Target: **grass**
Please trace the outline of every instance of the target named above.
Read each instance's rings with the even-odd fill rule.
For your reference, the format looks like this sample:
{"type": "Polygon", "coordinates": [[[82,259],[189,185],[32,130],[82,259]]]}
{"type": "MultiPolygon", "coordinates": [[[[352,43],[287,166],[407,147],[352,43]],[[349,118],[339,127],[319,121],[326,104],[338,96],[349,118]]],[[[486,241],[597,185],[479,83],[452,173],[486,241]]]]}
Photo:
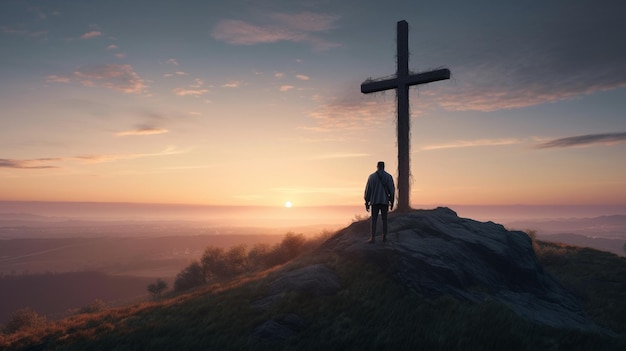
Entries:
{"type": "Polygon", "coordinates": [[[529,323],[498,303],[471,304],[448,296],[426,298],[398,284],[385,269],[369,263],[335,255],[308,255],[287,264],[290,269],[316,263],[323,263],[334,269],[340,278],[342,288],[337,294],[326,296],[313,296],[303,293],[289,293],[268,311],[254,309],[250,302],[266,296],[268,282],[279,275],[280,267],[221,286],[213,285],[185,294],[167,297],[159,301],[149,302],[72,317],[58,322],[49,322],[46,327],[35,330],[24,330],[12,335],[0,335],[0,346],[8,349],[87,350],[325,350],[543,350],[626,350],[626,302],[622,295],[626,289],[626,260],[609,253],[535,241],[536,252],[545,269],[581,298],[588,314],[598,323],[618,333],[615,337],[574,330],[559,330],[529,323]],[[295,313],[307,322],[303,330],[286,340],[264,340],[252,335],[256,327],[268,320],[285,316],[295,313]]]}
{"type": "Polygon", "coordinates": [[[545,270],[557,278],[564,286],[572,291],[584,303],[585,309],[589,316],[599,324],[622,333],[626,333],[626,271],[626,259],[611,253],[560,244],[544,242],[538,242],[537,255],[545,270]]]}

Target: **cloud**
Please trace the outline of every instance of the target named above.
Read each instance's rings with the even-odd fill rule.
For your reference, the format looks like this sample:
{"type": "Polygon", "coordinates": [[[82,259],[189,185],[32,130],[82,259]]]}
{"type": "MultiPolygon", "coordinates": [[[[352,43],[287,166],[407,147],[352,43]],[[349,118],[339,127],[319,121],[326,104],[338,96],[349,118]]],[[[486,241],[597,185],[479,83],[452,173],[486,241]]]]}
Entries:
{"type": "Polygon", "coordinates": [[[461,141],[457,141],[445,144],[425,146],[420,149],[425,151],[434,150],[456,148],[479,147],[484,146],[492,146],[513,145],[522,143],[524,141],[517,139],[480,139],[482,140],[461,141]]]}
{"type": "Polygon", "coordinates": [[[256,21],[265,21],[266,23],[251,24],[245,21],[229,19],[220,21],[213,29],[211,33],[214,39],[235,45],[251,45],[286,41],[291,42],[302,42],[311,44],[316,50],[325,50],[339,45],[325,40],[318,35],[334,28],[334,22],[339,18],[333,15],[319,14],[308,12],[294,14],[278,13],[271,13],[255,18],[256,21]]]}
{"type": "Polygon", "coordinates": [[[361,96],[351,94],[341,99],[334,99],[320,105],[308,115],[316,122],[316,126],[301,127],[305,129],[318,132],[330,132],[340,130],[361,130],[372,126],[391,123],[395,120],[395,109],[393,101],[383,102],[376,101],[373,99],[366,99],[361,96]]]}
{"type": "MultiPolygon", "coordinates": [[[[204,88],[204,82],[202,79],[196,78],[193,83],[188,86],[190,87],[184,88],[177,88],[173,89],[174,94],[180,96],[185,96],[189,95],[198,97],[207,94],[211,90],[204,88]]],[[[186,75],[185,73],[181,75],[186,75]]]]}
{"type": "Polygon", "coordinates": [[[174,89],[173,90],[174,94],[180,96],[188,96],[186,95],[195,96],[201,96],[210,92],[209,91],[208,89],[194,89],[180,88],[176,88],[174,89]]]}
{"type": "Polygon", "coordinates": [[[297,75],[296,76],[297,79],[306,81],[310,79],[310,77],[306,75],[299,74],[297,75]]]}
{"type": "Polygon", "coordinates": [[[89,39],[101,36],[103,34],[99,31],[93,31],[86,33],[80,36],[81,39],[89,39]]]}
{"type": "Polygon", "coordinates": [[[95,154],[66,157],[52,158],[46,158],[19,160],[11,159],[0,159],[0,168],[27,169],[51,169],[62,168],[54,164],[56,164],[73,161],[77,161],[81,163],[89,164],[96,163],[111,162],[121,160],[133,159],[151,157],[165,156],[185,153],[187,151],[177,150],[174,146],[170,146],[162,151],[153,153],[116,154],[95,154]]]}
{"type": "Polygon", "coordinates": [[[279,187],[277,188],[271,188],[270,190],[275,192],[287,194],[349,194],[354,195],[355,193],[359,193],[363,189],[354,187],[279,187]]]}
{"type": "Polygon", "coordinates": [[[176,59],[172,58],[165,61],[169,64],[171,64],[175,66],[179,66],[179,62],[176,59]]]}
{"type": "Polygon", "coordinates": [[[112,44],[108,46],[107,49],[108,50],[115,50],[119,48],[117,45],[113,44],[112,44]]]}
{"type": "Polygon", "coordinates": [[[294,89],[294,86],[290,85],[284,85],[280,86],[279,90],[282,92],[288,91],[294,89]]]}
{"type": "Polygon", "coordinates": [[[0,168],[26,169],[44,169],[59,168],[48,163],[61,160],[57,158],[41,158],[39,159],[22,160],[8,159],[0,159],[0,168]]]}
{"type": "Polygon", "coordinates": [[[352,158],[366,157],[370,155],[366,153],[337,153],[335,154],[329,154],[314,156],[313,159],[333,159],[352,158]]]}
{"type": "Polygon", "coordinates": [[[555,148],[561,148],[583,146],[588,146],[597,144],[610,145],[626,142],[626,131],[621,133],[590,134],[556,139],[534,146],[538,149],[555,148]]]}
{"type": "Polygon", "coordinates": [[[236,88],[240,86],[242,84],[238,81],[232,81],[228,83],[222,85],[222,87],[231,88],[236,88]]]}
{"type": "Polygon", "coordinates": [[[430,46],[426,55],[439,64],[444,64],[451,69],[453,81],[429,85],[436,90],[436,98],[440,105],[449,110],[466,110],[489,111],[519,108],[573,98],[577,96],[626,87],[626,47],[622,33],[626,33],[626,22],[618,9],[624,9],[623,2],[611,0],[601,6],[591,0],[580,0],[573,6],[551,6],[538,1],[531,6],[506,8],[504,4],[496,4],[492,12],[484,14],[485,18],[474,16],[459,19],[458,25],[465,27],[463,33],[440,33],[437,42],[430,46]],[[497,19],[491,13],[498,13],[497,19]]]}
{"type": "Polygon", "coordinates": [[[88,87],[102,87],[127,93],[133,93],[135,94],[144,92],[147,87],[143,81],[130,65],[112,64],[106,64],[97,66],[79,69],[70,74],[65,76],[57,75],[51,75],[47,77],[47,82],[64,83],[75,82],[88,87]]]}
{"type": "Polygon", "coordinates": [[[161,128],[145,127],[142,127],[131,130],[119,132],[114,135],[119,136],[135,136],[140,135],[138,136],[149,135],[153,135],[167,133],[169,132],[169,130],[161,128]]]}
{"type": "Polygon", "coordinates": [[[18,35],[22,35],[35,38],[47,35],[49,31],[32,31],[20,29],[17,29],[5,26],[1,26],[0,29],[3,33],[18,35]]]}

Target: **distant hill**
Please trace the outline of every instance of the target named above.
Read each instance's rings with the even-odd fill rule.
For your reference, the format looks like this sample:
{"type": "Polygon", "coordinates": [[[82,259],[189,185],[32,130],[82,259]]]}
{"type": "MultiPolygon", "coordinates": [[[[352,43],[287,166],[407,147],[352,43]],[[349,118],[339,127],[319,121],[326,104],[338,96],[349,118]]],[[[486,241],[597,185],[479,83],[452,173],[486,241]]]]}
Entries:
{"type": "Polygon", "coordinates": [[[529,229],[536,231],[537,237],[543,240],[560,242],[577,246],[594,248],[599,250],[611,252],[625,257],[624,245],[626,244],[626,215],[612,215],[610,216],[601,216],[589,218],[573,218],[542,220],[530,220],[510,222],[506,223],[507,227],[525,230],[529,229]]]}
{"type": "Polygon", "coordinates": [[[356,222],[338,232],[315,250],[283,266],[226,283],[207,286],[186,294],[170,296],[162,301],[138,304],[48,324],[45,328],[0,336],[0,345],[11,350],[41,349],[94,350],[126,349],[131,350],[423,350],[626,350],[626,303],[622,297],[626,287],[626,260],[604,252],[536,241],[522,232],[508,231],[501,225],[460,218],[449,208],[390,215],[388,243],[368,244],[369,222],[356,222]]]}
{"type": "Polygon", "coordinates": [[[613,215],[609,216],[601,216],[589,218],[567,218],[543,220],[535,220],[513,221],[505,223],[508,227],[520,229],[535,229],[545,235],[561,233],[573,233],[593,237],[600,237],[612,239],[619,239],[626,240],[626,215],[613,215]]]}

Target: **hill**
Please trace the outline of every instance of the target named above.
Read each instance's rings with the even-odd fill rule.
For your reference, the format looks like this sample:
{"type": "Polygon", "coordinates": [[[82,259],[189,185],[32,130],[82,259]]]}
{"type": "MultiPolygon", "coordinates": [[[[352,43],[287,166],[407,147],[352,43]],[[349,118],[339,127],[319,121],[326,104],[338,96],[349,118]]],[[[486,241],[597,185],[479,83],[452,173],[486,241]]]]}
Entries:
{"type": "Polygon", "coordinates": [[[0,337],[0,344],[9,349],[118,350],[294,349],[301,350],[363,350],[386,349],[409,350],[555,350],[623,350],[626,346],[626,305],[622,296],[626,286],[626,261],[618,256],[593,250],[536,242],[522,232],[508,231],[501,225],[460,218],[451,209],[439,209],[391,215],[389,241],[366,244],[369,230],[367,221],[359,221],[338,232],[318,248],[281,267],[226,283],[208,286],[189,293],[88,315],[82,315],[0,337]]]}

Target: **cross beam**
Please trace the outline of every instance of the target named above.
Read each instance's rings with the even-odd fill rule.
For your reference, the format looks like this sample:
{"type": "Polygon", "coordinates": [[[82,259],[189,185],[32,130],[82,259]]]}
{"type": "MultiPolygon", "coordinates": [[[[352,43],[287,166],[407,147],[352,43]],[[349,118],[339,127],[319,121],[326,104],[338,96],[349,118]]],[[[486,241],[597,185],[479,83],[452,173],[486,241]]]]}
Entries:
{"type": "Polygon", "coordinates": [[[415,74],[409,74],[408,61],[409,61],[408,40],[408,23],[403,20],[397,23],[397,70],[395,78],[378,81],[373,81],[369,80],[361,84],[361,92],[365,94],[387,90],[396,89],[397,99],[397,114],[398,162],[398,196],[397,211],[406,212],[410,210],[410,202],[409,198],[410,190],[410,152],[409,131],[410,127],[409,108],[409,86],[424,84],[450,78],[450,71],[447,69],[442,69],[415,74]]]}

